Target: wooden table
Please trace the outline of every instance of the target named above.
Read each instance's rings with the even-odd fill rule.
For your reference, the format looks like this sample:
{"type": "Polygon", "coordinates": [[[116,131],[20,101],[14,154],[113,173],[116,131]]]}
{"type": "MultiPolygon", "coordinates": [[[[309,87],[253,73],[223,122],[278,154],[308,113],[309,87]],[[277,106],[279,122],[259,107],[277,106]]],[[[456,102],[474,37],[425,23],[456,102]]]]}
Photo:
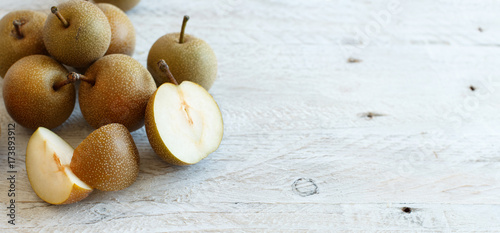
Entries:
{"type": "MultiPolygon", "coordinates": [[[[144,128],[132,133],[141,155],[140,173],[136,183],[124,190],[116,192],[95,192],[88,198],[76,204],[61,206],[48,205],[34,194],[27,179],[24,161],[26,144],[33,131],[16,126],[17,157],[16,166],[16,226],[8,224],[7,208],[10,203],[7,158],[7,125],[13,122],[1,103],[0,175],[2,179],[0,196],[2,213],[0,231],[128,231],[132,232],[185,231],[335,231],[339,230],[374,231],[500,231],[500,39],[499,2],[466,0],[418,1],[387,0],[381,1],[314,0],[308,1],[254,1],[226,0],[218,1],[144,0],[128,14],[137,29],[137,46],[134,57],[144,65],[151,46],[162,34],[179,31],[183,14],[192,16],[186,32],[206,40],[217,54],[219,65],[218,79],[210,91],[221,108],[225,124],[224,140],[218,150],[196,165],[184,167],[170,166],[158,158],[149,145],[144,128]]],[[[77,105],[68,122],[54,130],[75,147],[93,130],[84,120],[77,105]]],[[[0,16],[17,9],[48,10],[57,0],[1,0],[0,16]]]]}

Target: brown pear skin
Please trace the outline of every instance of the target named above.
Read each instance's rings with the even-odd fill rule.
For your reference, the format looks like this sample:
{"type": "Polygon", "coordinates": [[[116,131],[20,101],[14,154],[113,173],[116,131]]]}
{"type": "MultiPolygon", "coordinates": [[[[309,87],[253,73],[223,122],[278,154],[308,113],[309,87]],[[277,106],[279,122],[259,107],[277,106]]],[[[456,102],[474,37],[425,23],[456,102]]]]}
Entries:
{"type": "Polygon", "coordinates": [[[4,77],[8,70],[15,62],[24,57],[35,54],[48,54],[42,39],[42,31],[47,15],[47,14],[40,12],[28,10],[12,11],[4,16],[0,21],[0,76],[4,77]]]}
{"type": "Polygon", "coordinates": [[[68,72],[65,67],[50,57],[43,55],[33,55],[23,58],[18,61],[10,68],[5,77],[3,85],[3,95],[5,106],[10,116],[19,124],[27,128],[36,129],[39,127],[54,128],[60,125],[68,119],[74,108],[76,97],[76,91],[74,86],[71,82],[58,88],[53,88],[57,84],[67,80],[66,76],[68,72]]]}
{"type": "Polygon", "coordinates": [[[104,13],[108,19],[111,27],[111,42],[109,47],[105,55],[114,54],[125,54],[130,56],[134,53],[136,41],[135,29],[132,23],[126,14],[119,8],[111,4],[104,3],[96,4],[104,13]]]}
{"type": "Polygon", "coordinates": [[[133,184],[138,176],[140,159],[138,150],[132,137],[126,127],[120,124],[115,123],[103,126],[93,132],[88,136],[84,140],[75,150],[71,161],[70,168],[77,177],[90,186],[101,191],[116,191],[124,189],[133,184]]]}
{"type": "Polygon", "coordinates": [[[89,124],[96,129],[104,125],[111,123],[119,123],[125,125],[131,132],[141,128],[144,124],[144,119],[146,107],[150,97],[156,91],[156,86],[153,79],[147,69],[134,59],[129,56],[121,54],[112,54],[104,57],[96,62],[86,71],[85,76],[88,80],[92,80],[94,84],[87,82],[81,82],[79,90],[79,102],[82,115],[89,124]]]}
{"type": "Polygon", "coordinates": [[[77,68],[87,67],[104,55],[108,49],[111,41],[111,28],[108,20],[104,13],[94,4],[83,0],[71,0],[63,3],[56,7],[52,7],[52,13],[47,18],[43,31],[43,40],[50,55],[63,64],[77,68]]]}
{"type": "Polygon", "coordinates": [[[111,4],[116,6],[125,12],[135,7],[140,1],[141,0],[94,0],[95,3],[106,3],[111,4]]]}
{"type": "MultiPolygon", "coordinates": [[[[213,84],[217,76],[217,60],[214,52],[210,46],[204,41],[188,34],[184,34],[184,30],[179,33],[173,33],[167,34],[161,37],[154,43],[149,52],[147,62],[147,67],[155,80],[158,87],[163,83],[168,82],[168,78],[158,67],[157,62],[162,59],[168,64],[171,72],[178,82],[189,81],[194,82],[209,90],[213,84]],[[182,34],[182,43],[181,41],[182,34]]],[[[183,25],[184,29],[186,20],[186,15],[183,25]]]]}

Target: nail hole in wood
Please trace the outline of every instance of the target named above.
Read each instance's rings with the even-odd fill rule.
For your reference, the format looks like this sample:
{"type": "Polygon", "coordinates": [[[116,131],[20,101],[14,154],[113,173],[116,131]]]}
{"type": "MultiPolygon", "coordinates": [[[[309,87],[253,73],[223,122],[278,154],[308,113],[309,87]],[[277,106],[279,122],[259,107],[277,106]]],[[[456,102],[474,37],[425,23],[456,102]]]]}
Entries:
{"type": "Polygon", "coordinates": [[[375,117],[385,116],[385,114],[376,113],[372,112],[366,112],[368,113],[364,113],[358,114],[360,117],[365,118],[368,120],[370,120],[374,118],[375,117]]]}
{"type": "Polygon", "coordinates": [[[409,207],[403,207],[402,210],[403,212],[408,213],[408,214],[412,212],[412,209],[409,207]]]}
{"type": "Polygon", "coordinates": [[[348,61],[348,63],[358,63],[362,61],[362,60],[354,58],[349,58],[348,61]]]}

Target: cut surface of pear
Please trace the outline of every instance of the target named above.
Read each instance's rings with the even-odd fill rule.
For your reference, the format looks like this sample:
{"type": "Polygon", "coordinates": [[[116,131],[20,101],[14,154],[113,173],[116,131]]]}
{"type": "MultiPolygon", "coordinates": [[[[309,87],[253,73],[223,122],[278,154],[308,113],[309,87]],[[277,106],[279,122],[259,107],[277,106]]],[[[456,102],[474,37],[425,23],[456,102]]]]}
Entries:
{"type": "Polygon", "coordinates": [[[56,134],[46,128],[40,127],[32,135],[28,143],[26,154],[26,167],[28,178],[35,193],[43,200],[51,204],[70,204],[81,200],[88,196],[93,189],[77,177],[72,171],[69,166],[73,155],[73,148],[56,134]]]}
{"type": "Polygon", "coordinates": [[[218,105],[212,97],[204,88],[199,85],[189,81],[184,81],[178,86],[171,83],[165,83],[161,85],[149,101],[146,113],[146,130],[148,138],[152,147],[161,158],[170,163],[177,165],[187,165],[196,163],[206,157],[217,149],[221,142],[223,134],[223,121],[218,105]]]}

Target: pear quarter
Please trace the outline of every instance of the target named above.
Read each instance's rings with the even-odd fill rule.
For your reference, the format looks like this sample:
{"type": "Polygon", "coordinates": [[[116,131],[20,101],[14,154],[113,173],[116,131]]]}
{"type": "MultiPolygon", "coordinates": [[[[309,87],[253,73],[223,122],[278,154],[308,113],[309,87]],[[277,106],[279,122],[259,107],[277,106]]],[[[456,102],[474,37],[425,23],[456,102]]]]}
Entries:
{"type": "Polygon", "coordinates": [[[68,168],[73,155],[73,148],[62,139],[51,131],[41,127],[34,132],[29,141],[26,152],[26,171],[31,185],[36,194],[43,200],[52,204],[70,204],[81,200],[88,196],[92,192],[92,188],[83,182],[68,168]]]}

